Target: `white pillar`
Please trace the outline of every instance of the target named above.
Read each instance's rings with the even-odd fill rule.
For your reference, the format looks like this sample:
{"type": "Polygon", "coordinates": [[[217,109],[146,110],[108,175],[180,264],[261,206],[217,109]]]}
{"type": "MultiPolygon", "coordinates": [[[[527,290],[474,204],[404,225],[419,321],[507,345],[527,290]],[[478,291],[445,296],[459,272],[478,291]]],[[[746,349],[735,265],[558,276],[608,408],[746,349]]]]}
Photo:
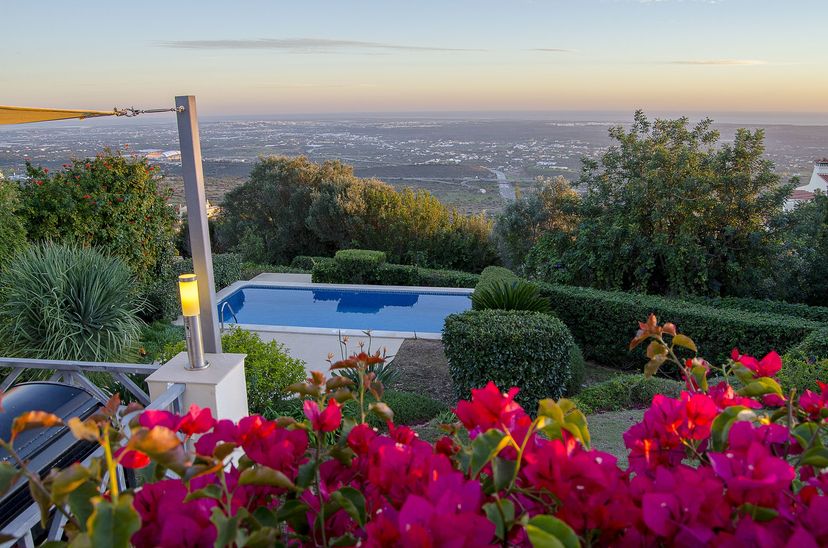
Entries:
{"type": "Polygon", "coordinates": [[[178,126],[190,244],[195,273],[198,279],[200,310],[203,334],[204,350],[208,353],[221,353],[222,349],[216,302],[212,258],[207,215],[207,208],[195,96],[176,96],[176,107],[182,109],[176,113],[178,126]]]}
{"type": "Polygon", "coordinates": [[[155,400],[167,390],[171,384],[180,383],[186,387],[182,397],[182,413],[186,411],[193,403],[202,408],[210,408],[216,419],[229,419],[235,422],[249,415],[244,366],[245,354],[209,353],[204,355],[210,365],[207,369],[193,371],[185,369],[188,359],[187,352],[181,352],[146,378],[149,389],[150,401],[155,400]]]}

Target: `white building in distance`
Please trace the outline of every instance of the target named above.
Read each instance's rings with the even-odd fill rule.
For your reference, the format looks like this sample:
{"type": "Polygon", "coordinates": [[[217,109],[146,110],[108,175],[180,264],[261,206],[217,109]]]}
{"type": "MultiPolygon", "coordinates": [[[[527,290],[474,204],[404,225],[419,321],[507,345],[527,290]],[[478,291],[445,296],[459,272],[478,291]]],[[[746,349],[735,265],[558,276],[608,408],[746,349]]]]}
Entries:
{"type": "Polygon", "coordinates": [[[828,158],[822,158],[814,162],[814,169],[811,177],[807,185],[801,186],[795,189],[785,204],[785,210],[793,209],[799,203],[811,200],[814,196],[814,192],[818,190],[825,194],[828,194],[828,158]]]}

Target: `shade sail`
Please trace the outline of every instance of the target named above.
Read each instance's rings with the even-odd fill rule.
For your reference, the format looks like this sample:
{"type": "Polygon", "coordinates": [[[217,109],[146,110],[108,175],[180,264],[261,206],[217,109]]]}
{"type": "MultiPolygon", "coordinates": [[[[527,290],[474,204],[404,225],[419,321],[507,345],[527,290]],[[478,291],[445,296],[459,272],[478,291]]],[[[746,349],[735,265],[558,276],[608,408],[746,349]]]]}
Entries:
{"type": "Polygon", "coordinates": [[[81,119],[93,117],[110,116],[118,114],[115,110],[107,111],[64,109],[34,108],[30,107],[0,106],[0,125],[15,124],[70,119],[81,119]]]}

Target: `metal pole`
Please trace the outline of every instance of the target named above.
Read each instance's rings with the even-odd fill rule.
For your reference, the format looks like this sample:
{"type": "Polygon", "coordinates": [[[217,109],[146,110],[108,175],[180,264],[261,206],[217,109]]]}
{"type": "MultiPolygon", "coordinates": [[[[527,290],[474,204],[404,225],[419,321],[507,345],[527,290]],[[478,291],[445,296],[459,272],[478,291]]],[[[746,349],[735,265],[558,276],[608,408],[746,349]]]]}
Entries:
{"type": "Polygon", "coordinates": [[[179,135],[190,243],[195,273],[198,279],[200,315],[203,320],[203,334],[204,350],[209,353],[222,353],[222,348],[217,313],[211,249],[206,208],[207,204],[205,191],[195,96],[177,96],[175,99],[176,107],[184,107],[177,114],[177,119],[179,135]]]}

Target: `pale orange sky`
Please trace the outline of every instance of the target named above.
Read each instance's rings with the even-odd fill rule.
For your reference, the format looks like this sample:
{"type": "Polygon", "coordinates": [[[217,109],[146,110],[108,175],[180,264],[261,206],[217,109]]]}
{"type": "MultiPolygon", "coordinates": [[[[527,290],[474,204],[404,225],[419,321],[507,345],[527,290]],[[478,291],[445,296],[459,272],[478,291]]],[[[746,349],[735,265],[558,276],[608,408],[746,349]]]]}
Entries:
{"type": "Polygon", "coordinates": [[[299,2],[143,2],[139,5],[94,1],[79,5],[53,0],[30,2],[12,0],[4,4],[4,60],[0,78],[0,104],[101,108],[135,105],[165,105],[173,95],[196,94],[204,114],[237,114],[443,110],[652,110],[825,112],[828,93],[827,35],[824,31],[824,2],[816,0],[515,0],[486,0],[401,2],[316,0],[299,2]]]}

